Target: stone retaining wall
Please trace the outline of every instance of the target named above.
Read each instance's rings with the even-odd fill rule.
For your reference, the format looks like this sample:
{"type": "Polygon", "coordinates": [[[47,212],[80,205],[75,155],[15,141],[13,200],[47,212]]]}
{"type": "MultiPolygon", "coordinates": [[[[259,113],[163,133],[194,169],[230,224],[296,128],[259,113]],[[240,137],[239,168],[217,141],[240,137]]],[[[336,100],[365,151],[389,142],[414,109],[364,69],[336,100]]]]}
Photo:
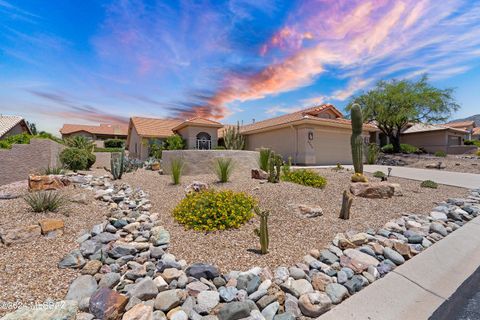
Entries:
{"type": "Polygon", "coordinates": [[[0,185],[2,185],[17,181],[26,180],[29,174],[36,173],[49,166],[52,167],[56,167],[60,165],[59,158],[59,154],[64,148],[64,146],[58,143],[48,139],[31,139],[30,144],[14,144],[11,149],[0,149],[0,185]]]}
{"type": "Polygon", "coordinates": [[[258,168],[259,152],[255,151],[235,150],[173,150],[169,151],[163,151],[162,156],[162,168],[167,175],[171,172],[171,160],[177,158],[183,159],[185,165],[183,173],[186,175],[193,175],[210,174],[214,172],[214,162],[216,158],[232,158],[234,162],[234,173],[241,173],[250,174],[250,170],[253,168],[258,168]]]}

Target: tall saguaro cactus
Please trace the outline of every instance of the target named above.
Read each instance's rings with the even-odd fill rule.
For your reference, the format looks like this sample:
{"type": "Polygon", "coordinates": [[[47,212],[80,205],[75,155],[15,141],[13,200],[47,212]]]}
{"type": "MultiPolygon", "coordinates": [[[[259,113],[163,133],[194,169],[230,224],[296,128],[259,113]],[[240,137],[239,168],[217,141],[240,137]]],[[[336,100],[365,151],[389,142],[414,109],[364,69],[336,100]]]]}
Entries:
{"type": "Polygon", "coordinates": [[[352,157],[355,174],[363,175],[363,136],[362,138],[363,119],[362,112],[360,106],[357,104],[353,104],[351,111],[351,122],[352,126],[351,145],[352,157]]]}
{"type": "Polygon", "coordinates": [[[268,253],[269,240],[268,227],[268,221],[269,211],[262,211],[257,207],[255,207],[255,213],[259,216],[260,220],[260,228],[255,229],[255,234],[259,237],[260,241],[261,249],[261,253],[264,254],[268,253]]]}

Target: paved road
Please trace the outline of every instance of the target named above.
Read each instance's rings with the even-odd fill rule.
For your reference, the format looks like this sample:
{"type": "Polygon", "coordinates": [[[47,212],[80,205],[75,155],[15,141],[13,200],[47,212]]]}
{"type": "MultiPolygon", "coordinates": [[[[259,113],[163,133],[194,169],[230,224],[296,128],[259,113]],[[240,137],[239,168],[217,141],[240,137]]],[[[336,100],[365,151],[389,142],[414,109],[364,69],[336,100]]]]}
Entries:
{"type": "MultiPolygon", "coordinates": [[[[421,181],[428,180],[432,180],[438,183],[448,185],[469,188],[480,188],[480,174],[454,172],[432,169],[424,169],[405,167],[394,166],[392,167],[391,175],[393,176],[410,179],[421,181]]],[[[389,166],[373,165],[364,165],[364,171],[371,173],[377,171],[382,171],[386,173],[389,166]]]]}

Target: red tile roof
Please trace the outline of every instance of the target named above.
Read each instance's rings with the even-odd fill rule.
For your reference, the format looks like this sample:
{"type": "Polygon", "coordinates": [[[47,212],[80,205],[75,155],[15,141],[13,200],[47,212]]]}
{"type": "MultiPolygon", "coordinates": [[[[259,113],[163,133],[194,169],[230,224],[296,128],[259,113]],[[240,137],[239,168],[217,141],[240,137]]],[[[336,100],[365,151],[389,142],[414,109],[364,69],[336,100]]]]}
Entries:
{"type": "Polygon", "coordinates": [[[183,122],[183,121],[175,119],[161,119],[151,118],[135,117],[130,118],[130,126],[133,126],[139,135],[145,137],[167,137],[173,135],[173,128],[174,128],[183,122]]]}
{"type": "Polygon", "coordinates": [[[99,126],[91,125],[66,124],[65,124],[64,124],[60,131],[61,134],[69,134],[82,131],[87,132],[93,134],[102,135],[123,136],[127,136],[128,130],[128,125],[124,124],[100,124],[99,126]]]}
{"type": "Polygon", "coordinates": [[[464,121],[452,122],[445,124],[447,126],[453,128],[457,128],[465,130],[467,130],[467,128],[471,126],[475,127],[475,122],[471,120],[472,121],[464,121]]]}
{"type": "Polygon", "coordinates": [[[175,131],[185,127],[189,125],[195,125],[195,124],[209,127],[213,127],[220,128],[224,126],[220,123],[209,119],[199,117],[195,117],[184,121],[172,129],[175,131]]]}

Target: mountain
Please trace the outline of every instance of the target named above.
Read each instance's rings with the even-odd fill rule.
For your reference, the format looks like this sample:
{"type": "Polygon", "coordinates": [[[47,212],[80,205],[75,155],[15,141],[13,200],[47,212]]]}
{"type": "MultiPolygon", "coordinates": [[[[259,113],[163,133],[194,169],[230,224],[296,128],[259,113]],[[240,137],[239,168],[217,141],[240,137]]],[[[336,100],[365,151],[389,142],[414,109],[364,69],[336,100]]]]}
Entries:
{"type": "Polygon", "coordinates": [[[480,125],[480,114],[476,114],[469,117],[460,119],[456,119],[449,122],[469,121],[473,120],[478,128],[480,125]]]}

